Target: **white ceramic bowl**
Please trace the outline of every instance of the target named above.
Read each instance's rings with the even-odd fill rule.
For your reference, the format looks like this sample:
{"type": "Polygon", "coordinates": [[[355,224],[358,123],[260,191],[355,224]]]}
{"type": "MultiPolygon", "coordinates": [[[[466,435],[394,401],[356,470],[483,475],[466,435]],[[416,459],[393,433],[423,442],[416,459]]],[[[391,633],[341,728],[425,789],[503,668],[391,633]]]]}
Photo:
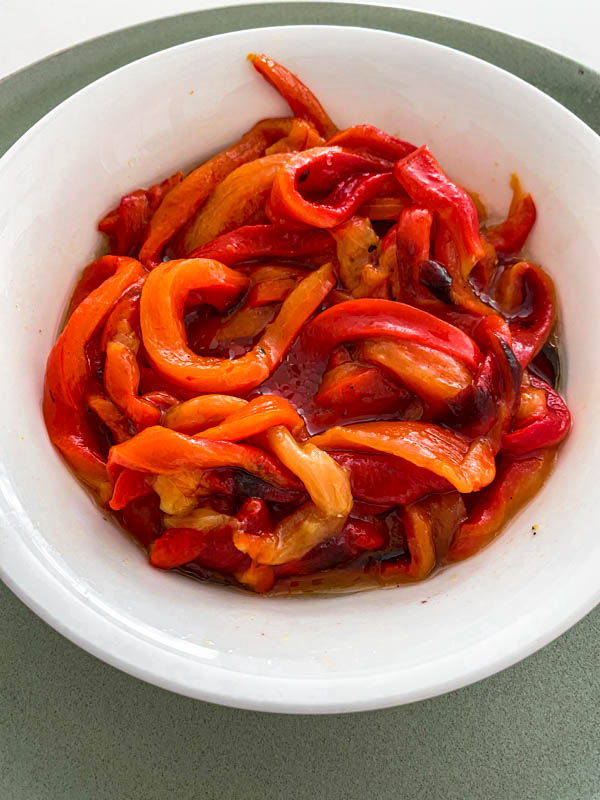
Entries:
{"type": "Polygon", "coordinates": [[[291,27],[245,31],[192,42],[151,56],[112,73],[71,97],[34,126],[0,162],[0,505],[0,569],[5,581],[33,610],[70,639],[115,666],[172,691],[233,706],[287,712],[336,712],[384,707],[428,697],[474,682],[534,652],[583,617],[600,599],[600,542],[597,513],[600,359],[597,318],[600,301],[600,139],[570,112],[522,81],[477,59],[428,42],[374,30],[334,27],[291,27]],[[127,191],[193,165],[235,139],[259,118],[288,113],[285,105],[244,60],[249,51],[266,52],[302,76],[341,127],[367,121],[419,144],[427,141],[447,171],[466,186],[477,190],[500,217],[509,203],[508,174],[516,169],[538,205],[539,219],[527,249],[555,278],[561,303],[567,398],[576,424],[545,487],[492,545],[474,558],[439,573],[421,585],[349,595],[267,599],[151,569],[142,553],[96,508],[49,444],[39,407],[45,363],[76,276],[102,245],[94,223],[127,191]]]}

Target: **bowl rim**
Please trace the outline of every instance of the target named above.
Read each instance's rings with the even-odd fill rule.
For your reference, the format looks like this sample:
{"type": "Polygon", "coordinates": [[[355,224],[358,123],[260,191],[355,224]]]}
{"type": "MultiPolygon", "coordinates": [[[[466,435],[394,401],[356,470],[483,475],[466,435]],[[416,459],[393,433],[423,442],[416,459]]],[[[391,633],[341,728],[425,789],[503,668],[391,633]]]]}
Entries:
{"type": "MultiPolygon", "coordinates": [[[[194,698],[243,709],[290,713],[337,713],[385,708],[436,696],[481,680],[527,657],[560,635],[582,618],[600,602],[600,586],[593,587],[569,606],[562,616],[553,616],[543,630],[525,642],[518,641],[492,653],[485,647],[486,656],[447,680],[440,677],[444,672],[438,660],[430,673],[422,666],[412,671],[421,678],[412,689],[398,688],[393,667],[366,682],[363,676],[303,678],[280,678],[224,669],[203,663],[194,665],[197,672],[193,686],[187,676],[181,679],[176,670],[169,672],[169,662],[180,660],[180,654],[170,654],[124,625],[117,624],[114,618],[102,614],[58,574],[17,533],[0,565],[0,577],[21,600],[48,624],[71,641],[111,665],[162,688],[194,698]],[[158,653],[163,657],[157,669],[158,653]]],[[[510,72],[462,51],[417,37],[385,30],[354,26],[316,25],[278,25],[232,31],[189,41],[152,53],[109,72],[79,90],[53,108],[23,134],[0,159],[0,172],[64,109],[97,84],[112,80],[122,71],[175,50],[193,49],[201,42],[276,29],[316,29],[357,30],[419,42],[427,49],[447,51],[471,64],[506,76],[567,115],[594,147],[600,146],[600,136],[580,118],[549,95],[510,72]]],[[[26,515],[21,514],[0,517],[0,530],[10,536],[14,529],[24,531],[26,515]]],[[[6,496],[4,483],[0,479],[0,496],[6,496]]]]}

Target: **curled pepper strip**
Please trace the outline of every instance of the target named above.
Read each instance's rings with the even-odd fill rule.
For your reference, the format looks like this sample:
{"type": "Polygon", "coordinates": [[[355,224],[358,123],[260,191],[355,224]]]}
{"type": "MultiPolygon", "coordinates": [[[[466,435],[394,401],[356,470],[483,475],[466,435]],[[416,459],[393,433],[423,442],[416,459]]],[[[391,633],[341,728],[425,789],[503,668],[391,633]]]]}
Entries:
{"type": "Polygon", "coordinates": [[[535,205],[531,195],[523,192],[518,176],[513,173],[510,183],[513,195],[507,218],[504,222],[484,231],[483,235],[486,241],[501,255],[506,258],[516,255],[523,247],[535,223],[537,214],[535,205]]]}
{"type": "Polygon", "coordinates": [[[106,499],[109,490],[104,459],[99,452],[96,439],[86,419],[84,400],[86,385],[89,375],[89,367],[85,347],[123,292],[144,274],[143,266],[133,259],[122,257],[104,257],[112,260],[114,274],[95,289],[75,309],[50,354],[47,365],[44,387],[43,412],[47,429],[51,439],[81,479],[97,491],[102,499],[106,499]]]}
{"type": "Polygon", "coordinates": [[[484,439],[477,439],[472,442],[454,432],[433,424],[414,422],[373,422],[332,428],[312,438],[313,443],[324,449],[350,449],[362,451],[377,451],[395,455],[446,479],[461,493],[477,491],[491,482],[495,475],[494,453],[489,443],[484,439]]]}
{"type": "Polygon", "coordinates": [[[568,408],[560,396],[548,385],[534,376],[530,376],[529,380],[535,389],[542,389],[546,395],[546,406],[542,413],[536,413],[531,417],[527,419],[515,430],[504,435],[502,442],[502,452],[514,456],[522,456],[539,449],[555,446],[567,436],[571,426],[571,418],[568,408]]]}
{"type": "Polygon", "coordinates": [[[244,470],[266,482],[285,489],[301,489],[298,480],[273,458],[259,448],[230,442],[219,442],[193,438],[161,426],[155,426],[146,429],[127,441],[111,448],[107,466],[109,476],[114,482],[123,467],[155,475],[175,475],[182,472],[223,467],[234,467],[244,470]]]}
{"type": "Polygon", "coordinates": [[[416,149],[414,145],[390,135],[374,126],[367,124],[359,124],[335,133],[327,142],[327,146],[338,146],[348,150],[357,150],[379,158],[394,162],[407,156],[416,149]]]}
{"type": "Polygon", "coordinates": [[[189,257],[213,259],[231,267],[240,262],[264,257],[289,258],[296,258],[329,251],[334,252],[334,241],[327,231],[319,230],[301,230],[284,225],[268,225],[244,226],[221,236],[192,252],[189,257]]]}
{"type": "Polygon", "coordinates": [[[109,505],[112,510],[120,510],[126,507],[130,503],[142,497],[153,494],[153,488],[147,481],[148,476],[144,473],[129,469],[123,469],[118,476],[115,483],[109,505]]]}
{"type": "Polygon", "coordinates": [[[186,176],[183,181],[171,190],[157,209],[149,224],[145,240],[140,250],[139,259],[146,265],[153,266],[159,263],[164,247],[194,216],[220,182],[239,166],[262,156],[267,148],[277,140],[289,135],[298,124],[306,125],[305,121],[300,121],[293,118],[275,118],[260,121],[236,143],[202,164],[186,176]]]}
{"type": "Polygon", "coordinates": [[[466,521],[460,525],[453,539],[445,559],[450,562],[462,560],[476,553],[491,541],[510,517],[539,489],[555,463],[556,449],[549,448],[520,460],[503,457],[499,460],[497,477],[493,484],[484,490],[477,499],[466,521]]]}
{"type": "Polygon", "coordinates": [[[218,263],[200,259],[168,262],[156,269],[148,277],[141,298],[141,319],[143,340],[149,359],[159,373],[170,381],[198,392],[244,392],[256,387],[268,377],[287,352],[302,326],[335,284],[335,277],[331,265],[325,265],[301,281],[284,302],[274,322],[268,326],[257,344],[245,355],[233,360],[198,356],[187,347],[180,311],[189,290],[221,287],[238,293],[247,286],[247,279],[218,263]]]}
{"type": "Polygon", "coordinates": [[[249,54],[248,59],[254,67],[282,96],[288,104],[294,115],[307,120],[315,126],[321,135],[328,137],[332,136],[337,129],[313,93],[292,73],[284,67],[263,54],[249,54]]]}
{"type": "Polygon", "coordinates": [[[219,236],[243,225],[258,211],[264,207],[272,187],[273,181],[278,170],[292,159],[293,155],[286,153],[280,153],[263,157],[242,165],[229,174],[223,181],[219,183],[195,218],[188,225],[183,234],[183,253],[189,253],[213,240],[219,236]]]}
{"type": "Polygon", "coordinates": [[[420,581],[427,577],[435,565],[436,555],[431,518],[427,508],[415,502],[415,504],[407,506],[402,516],[402,521],[407,545],[409,552],[409,559],[400,559],[375,565],[375,569],[383,582],[394,580],[420,581]]]}
{"type": "Polygon", "coordinates": [[[466,278],[473,267],[485,255],[479,232],[479,223],[476,209],[470,196],[460,187],[451,181],[445,174],[427,146],[422,146],[394,165],[394,176],[415,203],[428,209],[437,215],[448,227],[452,234],[461,265],[463,277],[466,278]]]}
{"type": "MultiPolygon", "coordinates": [[[[192,562],[197,562],[202,566],[224,572],[229,573],[239,569],[244,565],[249,566],[247,557],[234,547],[232,539],[232,527],[228,522],[205,530],[199,530],[195,528],[169,528],[151,545],[150,564],[161,569],[173,569],[192,562]]],[[[218,517],[223,515],[213,515],[218,517]]]]}
{"type": "Polygon", "coordinates": [[[270,218],[277,220],[288,220],[321,228],[332,228],[348,220],[363,203],[375,195],[383,187],[389,185],[391,167],[388,162],[354,153],[345,152],[339,147],[312,148],[299,154],[279,170],[274,180],[269,202],[270,218]],[[305,198],[299,189],[306,193],[323,192],[330,190],[333,182],[337,187],[321,202],[315,202],[305,198]]]}
{"type": "Polygon", "coordinates": [[[521,366],[526,367],[542,348],[554,324],[556,316],[556,301],[553,281],[538,265],[527,261],[522,261],[507,268],[501,275],[496,288],[495,298],[508,317],[508,323],[512,336],[512,347],[521,366]],[[530,312],[523,315],[522,306],[528,299],[530,306],[530,312]]]}
{"type": "Polygon", "coordinates": [[[221,422],[233,413],[242,409],[247,405],[248,401],[233,396],[212,394],[196,397],[173,406],[165,413],[162,423],[165,427],[170,428],[182,433],[191,434],[197,433],[204,428],[210,427],[221,422]]]}
{"type": "Polygon", "coordinates": [[[282,397],[271,395],[263,395],[253,399],[226,417],[219,425],[203,430],[197,434],[196,438],[209,439],[223,441],[236,441],[254,436],[267,431],[274,426],[284,426],[298,434],[304,427],[304,422],[290,403],[282,397]]]}

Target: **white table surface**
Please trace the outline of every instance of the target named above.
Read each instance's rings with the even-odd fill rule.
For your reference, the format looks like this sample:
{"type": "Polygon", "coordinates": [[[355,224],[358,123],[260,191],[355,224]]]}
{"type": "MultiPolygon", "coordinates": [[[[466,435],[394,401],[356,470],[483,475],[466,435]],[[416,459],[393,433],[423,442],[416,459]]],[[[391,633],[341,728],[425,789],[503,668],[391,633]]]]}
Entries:
{"type": "MultiPolygon", "coordinates": [[[[120,28],[161,17],[213,7],[238,4],[248,0],[171,0],[167,3],[163,0],[102,0],[96,3],[89,0],[0,0],[0,78],[50,54],[85,40],[120,28]]],[[[600,48],[597,43],[600,23],[600,0],[447,0],[414,0],[404,3],[387,0],[378,0],[378,4],[409,8],[454,17],[490,27],[542,44],[600,71],[600,48]]]]}

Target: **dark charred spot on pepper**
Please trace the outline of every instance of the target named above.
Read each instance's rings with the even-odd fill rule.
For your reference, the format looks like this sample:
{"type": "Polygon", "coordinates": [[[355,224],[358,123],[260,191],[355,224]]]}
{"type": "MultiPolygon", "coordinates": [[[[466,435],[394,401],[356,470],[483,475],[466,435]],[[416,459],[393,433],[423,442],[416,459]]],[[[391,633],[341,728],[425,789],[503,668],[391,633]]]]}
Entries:
{"type": "Polygon", "coordinates": [[[309,176],[309,170],[310,169],[306,168],[298,175],[298,182],[303,182],[307,180],[309,176]]]}
{"type": "Polygon", "coordinates": [[[371,253],[378,249],[376,244],[371,244],[368,248],[368,252],[371,253]]]}
{"type": "Polygon", "coordinates": [[[419,269],[419,280],[420,284],[429,289],[435,297],[445,303],[449,304],[453,304],[452,294],[453,280],[451,276],[444,266],[436,261],[428,259],[422,262],[419,269]]]}

